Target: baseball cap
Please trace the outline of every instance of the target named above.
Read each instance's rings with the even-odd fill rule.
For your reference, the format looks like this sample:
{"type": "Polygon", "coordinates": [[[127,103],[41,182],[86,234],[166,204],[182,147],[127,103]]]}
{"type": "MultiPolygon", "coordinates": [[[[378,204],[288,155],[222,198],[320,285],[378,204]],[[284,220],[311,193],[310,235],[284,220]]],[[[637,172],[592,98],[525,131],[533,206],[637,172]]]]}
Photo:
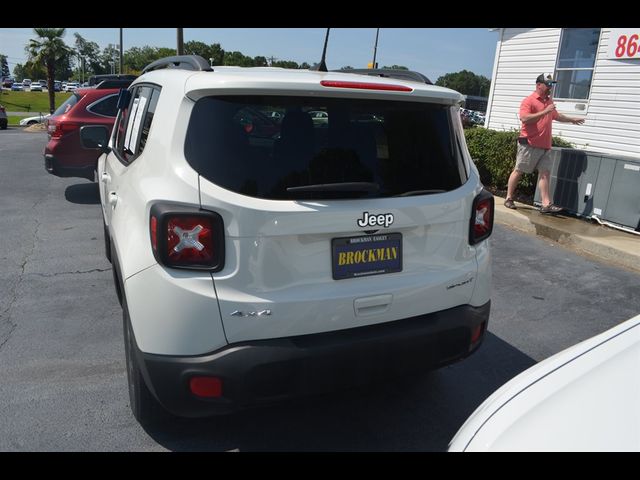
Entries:
{"type": "Polygon", "coordinates": [[[553,86],[551,85],[558,83],[553,79],[553,75],[549,73],[544,73],[540,75],[536,78],[536,83],[543,83],[547,85],[548,86],[553,86]]]}

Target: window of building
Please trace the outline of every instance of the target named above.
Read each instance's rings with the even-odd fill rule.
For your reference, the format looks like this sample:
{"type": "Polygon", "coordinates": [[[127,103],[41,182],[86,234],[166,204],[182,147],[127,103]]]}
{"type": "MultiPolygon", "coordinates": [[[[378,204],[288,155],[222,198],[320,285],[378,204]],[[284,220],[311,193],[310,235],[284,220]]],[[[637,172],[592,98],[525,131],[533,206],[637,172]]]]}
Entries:
{"type": "Polygon", "coordinates": [[[563,29],[559,53],[556,68],[556,75],[557,84],[554,90],[554,97],[559,99],[582,100],[588,99],[590,90],[601,28],[570,28],[563,29]]]}

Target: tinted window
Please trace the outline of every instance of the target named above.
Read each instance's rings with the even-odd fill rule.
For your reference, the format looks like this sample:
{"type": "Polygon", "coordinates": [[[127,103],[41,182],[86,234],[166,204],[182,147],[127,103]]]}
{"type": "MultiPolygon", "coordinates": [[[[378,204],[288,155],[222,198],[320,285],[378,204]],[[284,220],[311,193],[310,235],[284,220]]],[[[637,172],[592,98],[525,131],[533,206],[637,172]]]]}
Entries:
{"type": "Polygon", "coordinates": [[[106,97],[93,104],[88,110],[94,113],[99,115],[111,117],[115,117],[117,113],[117,105],[118,95],[114,94],[106,97]]]}
{"type": "Polygon", "coordinates": [[[74,93],[64,102],[55,110],[52,116],[60,115],[68,113],[68,112],[79,100],[81,98],[79,94],[74,93]]]}
{"type": "Polygon", "coordinates": [[[142,121],[140,138],[138,148],[138,154],[142,153],[146,144],[149,133],[155,112],[156,107],[159,96],[159,91],[151,88],[151,97],[149,100],[147,109],[145,113],[142,121]]]}
{"type": "Polygon", "coordinates": [[[452,128],[452,108],[433,104],[368,100],[294,97],[206,97],[197,101],[190,119],[185,144],[185,155],[188,161],[202,176],[224,188],[255,197],[273,199],[300,199],[386,197],[427,190],[448,191],[458,187],[467,180],[464,165],[452,128]],[[367,182],[379,185],[378,191],[292,192],[286,188],[322,184],[344,184],[348,182],[367,182]],[[283,112],[282,121],[277,121],[269,114],[274,111],[283,112]]]}
{"type": "Polygon", "coordinates": [[[122,160],[126,162],[130,162],[142,152],[146,144],[156,107],[159,94],[159,90],[148,86],[134,88],[131,100],[127,107],[123,109],[116,127],[116,151],[122,160]]]}

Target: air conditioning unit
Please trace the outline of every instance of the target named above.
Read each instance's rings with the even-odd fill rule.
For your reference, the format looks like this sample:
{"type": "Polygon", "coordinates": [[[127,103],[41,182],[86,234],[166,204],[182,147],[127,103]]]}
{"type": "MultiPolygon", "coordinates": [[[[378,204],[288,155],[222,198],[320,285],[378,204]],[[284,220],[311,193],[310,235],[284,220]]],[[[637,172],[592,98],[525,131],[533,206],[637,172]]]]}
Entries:
{"type": "MultiPolygon", "coordinates": [[[[574,149],[554,147],[550,153],[552,157],[552,164],[550,180],[550,195],[553,203],[566,209],[568,213],[587,218],[596,217],[640,232],[640,158],[632,158],[574,149]]],[[[534,205],[541,205],[540,190],[536,187],[534,205]]]]}

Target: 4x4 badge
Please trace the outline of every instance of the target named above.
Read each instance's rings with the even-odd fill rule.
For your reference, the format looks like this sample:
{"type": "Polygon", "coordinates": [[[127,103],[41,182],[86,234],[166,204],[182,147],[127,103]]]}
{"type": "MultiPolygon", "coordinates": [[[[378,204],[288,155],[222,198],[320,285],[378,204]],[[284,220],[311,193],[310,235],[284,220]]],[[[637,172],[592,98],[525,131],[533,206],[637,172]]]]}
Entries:
{"type": "Polygon", "coordinates": [[[393,223],[394,219],[393,214],[389,213],[374,215],[368,213],[370,212],[363,212],[363,217],[356,222],[359,227],[376,226],[383,226],[387,228],[393,223]]]}

